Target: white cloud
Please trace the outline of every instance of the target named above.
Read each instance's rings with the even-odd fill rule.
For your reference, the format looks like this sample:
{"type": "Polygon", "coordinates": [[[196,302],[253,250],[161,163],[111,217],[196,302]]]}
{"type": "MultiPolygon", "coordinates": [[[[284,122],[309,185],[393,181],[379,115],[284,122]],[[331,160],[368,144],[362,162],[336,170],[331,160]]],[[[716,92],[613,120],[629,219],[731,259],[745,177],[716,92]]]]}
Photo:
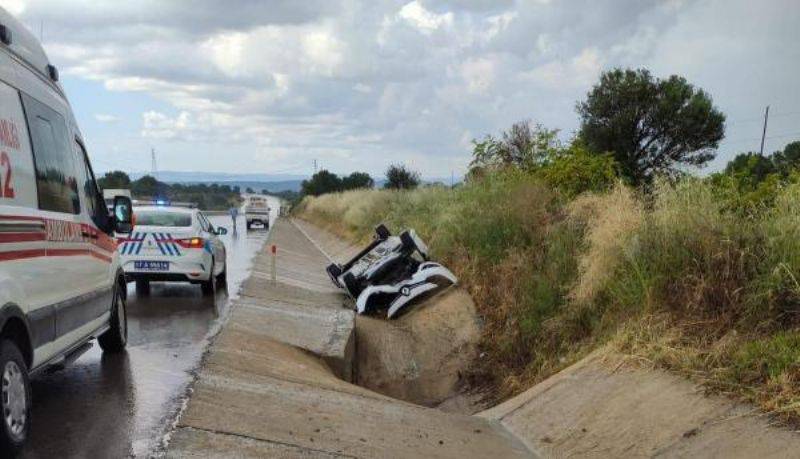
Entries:
{"type": "Polygon", "coordinates": [[[114,115],[108,114],[95,114],[94,117],[98,122],[105,123],[114,123],[119,122],[120,118],[114,115]]]}
{"type": "Polygon", "coordinates": [[[560,60],[553,60],[537,67],[526,74],[528,79],[538,85],[552,89],[572,89],[576,87],[586,88],[597,79],[602,67],[602,59],[599,52],[596,48],[586,48],[577,55],[566,61],[560,60]]]}
{"type": "MultiPolygon", "coordinates": [[[[800,42],[800,6],[789,0],[777,0],[755,9],[747,0],[690,1],[582,0],[567,2],[496,0],[416,0],[397,3],[360,0],[274,0],[269,2],[197,0],[190,9],[177,2],[83,2],[77,15],[74,2],[54,0],[30,2],[3,0],[3,5],[36,30],[41,20],[45,23],[45,47],[64,77],[96,81],[109,91],[147,95],[158,109],[143,112],[140,125],[115,124],[114,135],[127,128],[132,150],[149,151],[149,144],[168,141],[172,150],[187,152],[198,167],[258,168],[279,166],[275,161],[309,164],[315,157],[333,170],[381,172],[389,162],[410,161],[428,175],[448,175],[451,168],[467,168],[470,138],[500,130],[520,119],[531,118],[570,133],[577,125],[574,103],[583,97],[604,68],[649,66],[658,77],[678,72],[710,92],[731,119],[751,118],[769,102],[779,112],[800,104],[800,95],[791,77],[800,71],[800,47],[787,45],[800,42]]],[[[139,112],[142,106],[110,108],[104,105],[89,109],[101,114],[139,112]]],[[[730,123],[729,137],[751,137],[747,127],[730,123]]],[[[95,150],[109,150],[118,143],[116,137],[95,150]]],[[[88,138],[102,138],[100,131],[86,133],[88,138]]],[[[76,107],[87,103],[72,96],[76,107]]],[[[789,133],[791,125],[775,127],[789,133]]]]}
{"type": "Polygon", "coordinates": [[[428,10],[422,6],[418,0],[413,0],[402,7],[398,13],[398,17],[406,21],[417,28],[423,33],[428,34],[440,28],[452,26],[454,17],[452,12],[437,14],[428,10]]]}

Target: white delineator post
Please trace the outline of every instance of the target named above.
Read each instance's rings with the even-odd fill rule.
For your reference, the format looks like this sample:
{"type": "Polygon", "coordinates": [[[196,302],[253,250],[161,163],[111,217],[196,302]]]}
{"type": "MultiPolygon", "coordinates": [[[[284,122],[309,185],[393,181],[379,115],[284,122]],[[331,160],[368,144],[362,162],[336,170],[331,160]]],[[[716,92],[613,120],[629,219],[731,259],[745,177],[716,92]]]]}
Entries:
{"type": "Polygon", "coordinates": [[[277,251],[277,247],[274,243],[272,246],[271,244],[271,279],[274,283],[275,282],[277,278],[276,265],[277,251]]]}

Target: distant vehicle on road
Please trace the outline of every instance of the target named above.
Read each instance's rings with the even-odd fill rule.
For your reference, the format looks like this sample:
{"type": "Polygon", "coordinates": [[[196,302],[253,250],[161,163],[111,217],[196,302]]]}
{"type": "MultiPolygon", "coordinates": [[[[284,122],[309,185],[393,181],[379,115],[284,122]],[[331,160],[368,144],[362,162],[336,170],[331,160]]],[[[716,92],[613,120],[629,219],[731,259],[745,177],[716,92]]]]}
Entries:
{"type": "Polygon", "coordinates": [[[251,195],[246,197],[244,210],[246,219],[246,224],[248,231],[256,223],[261,224],[265,229],[269,229],[270,213],[270,209],[266,196],[251,195]]]}
{"type": "Polygon", "coordinates": [[[103,197],[106,205],[110,212],[113,210],[114,200],[115,196],[125,196],[132,200],[131,190],[127,189],[103,189],[103,197]]]}
{"type": "Polygon", "coordinates": [[[226,248],[218,236],[227,234],[227,228],[214,228],[203,213],[195,208],[181,207],[165,203],[140,206],[135,207],[137,229],[127,237],[120,239],[119,251],[123,268],[129,281],[135,281],[138,292],[145,293],[149,291],[150,281],[185,282],[200,284],[204,294],[213,295],[217,286],[227,285],[226,248]]]}
{"type": "Polygon", "coordinates": [[[58,72],[50,63],[37,39],[5,10],[0,8],[0,412],[0,457],[13,457],[28,438],[31,420],[31,394],[29,376],[46,368],[71,363],[91,346],[90,340],[96,338],[105,352],[121,352],[127,344],[126,285],[112,233],[129,233],[132,229],[131,200],[126,196],[114,196],[113,215],[109,214],[95,179],[82,137],[63,89],[58,82],[58,72]]]}

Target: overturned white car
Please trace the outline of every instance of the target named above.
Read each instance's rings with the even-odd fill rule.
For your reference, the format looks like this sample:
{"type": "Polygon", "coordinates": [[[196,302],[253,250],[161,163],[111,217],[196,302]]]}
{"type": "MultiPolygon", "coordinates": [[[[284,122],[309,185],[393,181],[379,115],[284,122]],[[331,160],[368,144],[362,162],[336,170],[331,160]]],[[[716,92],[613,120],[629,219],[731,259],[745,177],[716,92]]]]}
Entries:
{"type": "Polygon", "coordinates": [[[404,231],[398,236],[393,236],[383,224],[376,227],[376,238],[364,249],[344,265],[332,264],[327,267],[327,272],[335,285],[347,291],[356,301],[356,307],[359,314],[371,313],[384,308],[388,308],[388,318],[394,318],[417,298],[434,293],[438,289],[457,283],[457,279],[447,268],[429,260],[427,247],[413,230],[404,231]]]}

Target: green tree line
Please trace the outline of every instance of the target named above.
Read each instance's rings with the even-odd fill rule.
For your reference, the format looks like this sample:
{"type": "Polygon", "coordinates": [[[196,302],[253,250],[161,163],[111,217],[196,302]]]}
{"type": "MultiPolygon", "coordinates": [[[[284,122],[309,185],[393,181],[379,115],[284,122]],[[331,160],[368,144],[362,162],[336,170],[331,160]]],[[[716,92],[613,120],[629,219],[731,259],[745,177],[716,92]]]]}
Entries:
{"type": "Polygon", "coordinates": [[[136,180],[132,181],[126,173],[121,171],[110,171],[97,180],[99,185],[102,189],[130,189],[134,198],[143,200],[150,199],[164,199],[177,202],[189,202],[196,203],[201,210],[225,210],[233,206],[241,205],[240,188],[237,186],[210,184],[169,184],[159,181],[150,175],[146,175],[136,180]]]}

